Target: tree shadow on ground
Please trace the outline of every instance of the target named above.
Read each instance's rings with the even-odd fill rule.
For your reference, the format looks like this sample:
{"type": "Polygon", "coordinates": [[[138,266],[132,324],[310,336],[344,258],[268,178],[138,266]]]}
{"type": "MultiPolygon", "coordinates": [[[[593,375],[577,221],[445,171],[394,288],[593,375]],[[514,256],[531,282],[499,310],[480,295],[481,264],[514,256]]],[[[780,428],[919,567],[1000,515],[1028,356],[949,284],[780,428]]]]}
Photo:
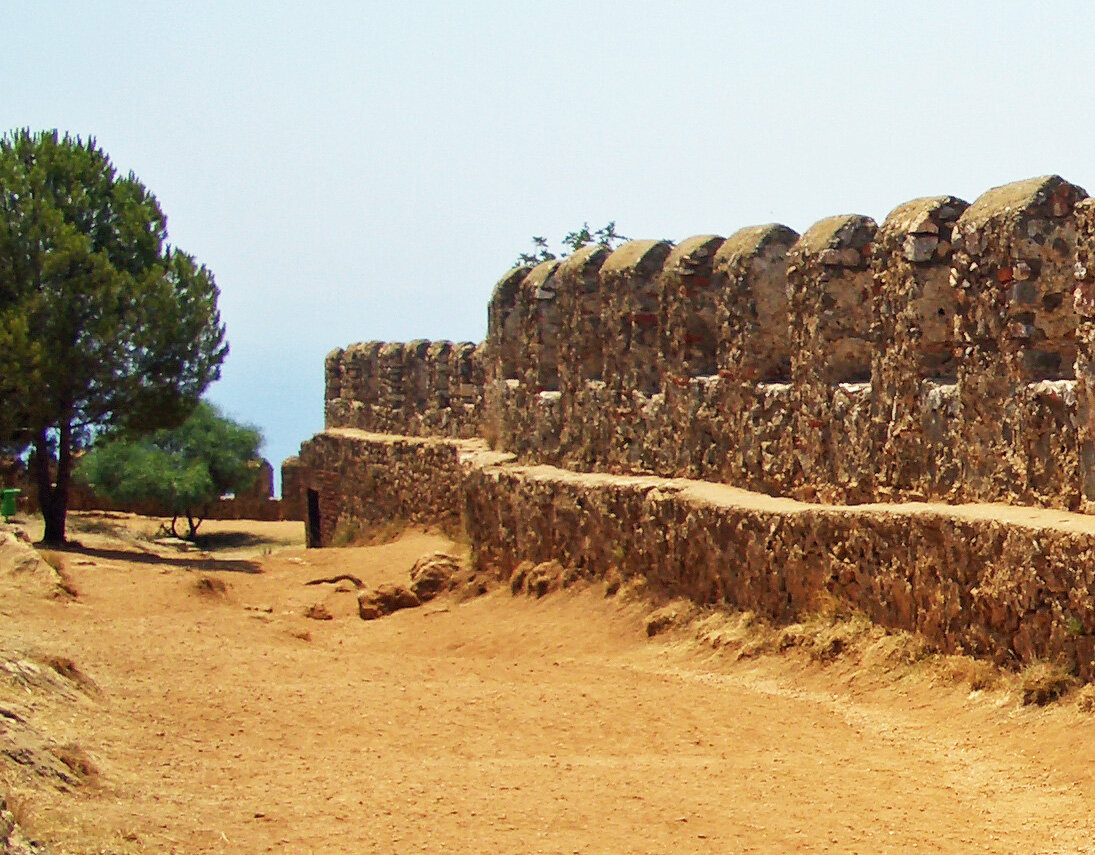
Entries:
{"type": "Polygon", "coordinates": [[[251,574],[262,573],[261,563],[253,560],[219,559],[208,556],[167,556],[144,551],[84,546],[76,542],[70,542],[62,546],[49,546],[51,550],[111,560],[153,565],[164,565],[191,570],[236,572],[251,574]]]}
{"type": "Polygon", "coordinates": [[[269,546],[273,545],[269,538],[260,536],[252,533],[240,531],[225,531],[198,534],[193,541],[194,545],[200,548],[208,550],[269,546]]]}

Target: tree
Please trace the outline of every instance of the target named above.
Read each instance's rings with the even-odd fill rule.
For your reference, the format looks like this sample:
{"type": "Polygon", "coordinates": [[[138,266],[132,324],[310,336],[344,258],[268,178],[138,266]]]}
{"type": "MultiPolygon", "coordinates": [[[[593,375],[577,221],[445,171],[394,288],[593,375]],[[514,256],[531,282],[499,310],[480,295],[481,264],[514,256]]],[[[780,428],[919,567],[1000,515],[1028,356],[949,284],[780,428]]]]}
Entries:
{"type": "MultiPolygon", "coordinates": [[[[611,221],[603,227],[591,231],[588,222],[583,223],[582,227],[565,235],[561,242],[563,247],[561,251],[564,257],[591,243],[611,249],[630,239],[617,233],[615,221],[611,221]]],[[[553,260],[559,257],[550,249],[548,240],[541,236],[532,236],[533,249],[531,253],[521,253],[515,266],[535,265],[544,261],[553,260]]]]}
{"type": "Polygon", "coordinates": [[[79,460],[75,475],[77,480],[88,485],[98,494],[120,503],[154,502],[172,514],[171,531],[177,536],[176,524],[181,516],[188,522],[188,538],[193,539],[211,504],[225,494],[241,492],[252,486],[258,473],[258,452],[263,440],[258,429],[226,419],[213,404],[202,401],[179,427],[157,431],[135,438],[122,435],[104,436],[79,460]]]}
{"type": "Polygon", "coordinates": [[[132,173],[121,177],[95,140],[21,129],[0,138],[0,402],[0,443],[24,449],[30,447],[39,503],[45,522],[44,543],[63,544],[74,454],[104,427],[135,432],[180,424],[210,383],[218,378],[227,348],[217,306],[219,293],[211,271],[167,243],[166,219],[156,199],[132,173]]]}

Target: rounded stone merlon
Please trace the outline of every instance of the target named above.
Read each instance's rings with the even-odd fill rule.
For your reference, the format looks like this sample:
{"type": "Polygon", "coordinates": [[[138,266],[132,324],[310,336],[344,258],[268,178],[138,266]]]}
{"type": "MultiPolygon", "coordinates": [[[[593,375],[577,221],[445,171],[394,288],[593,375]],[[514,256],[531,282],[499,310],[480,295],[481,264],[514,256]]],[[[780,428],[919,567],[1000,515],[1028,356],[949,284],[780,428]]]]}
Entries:
{"type": "Polygon", "coordinates": [[[558,260],[549,260],[540,263],[531,269],[520,285],[521,289],[527,291],[533,299],[543,296],[543,292],[554,292],[554,283],[553,278],[559,265],[558,260]]]}
{"type": "Polygon", "coordinates": [[[447,357],[452,351],[453,347],[452,341],[447,340],[437,340],[430,343],[427,351],[427,355],[431,360],[435,360],[447,357]]]}
{"type": "Polygon", "coordinates": [[[805,258],[813,258],[825,265],[838,266],[857,266],[862,263],[865,248],[871,245],[878,227],[873,219],[864,215],[850,214],[829,217],[818,221],[803,234],[792,248],[792,252],[805,258]]]}
{"type": "Polygon", "coordinates": [[[635,240],[624,244],[612,252],[601,268],[602,276],[616,277],[629,275],[634,273],[645,276],[651,276],[659,272],[672,249],[672,244],[666,241],[656,240],[635,240]]]}
{"type": "Polygon", "coordinates": [[[404,353],[407,358],[413,358],[422,359],[426,357],[431,343],[429,340],[421,339],[417,339],[407,342],[404,346],[404,353]]]}
{"type": "Polygon", "coordinates": [[[699,266],[711,261],[724,241],[723,237],[715,235],[700,235],[685,239],[675,246],[668,255],[663,266],[663,274],[687,275],[692,272],[699,266]]]}
{"type": "Polygon", "coordinates": [[[718,269],[742,260],[758,256],[773,248],[778,250],[776,254],[781,256],[800,239],[800,235],[792,229],[782,224],[766,224],[742,228],[725,239],[715,255],[714,267],[718,269]]]}
{"type": "Polygon", "coordinates": [[[455,343],[451,356],[454,371],[458,377],[469,378],[473,372],[485,360],[485,343],[478,344],[466,341],[455,343]],[[472,364],[478,361],[478,365],[472,364]]]}
{"type": "Polygon", "coordinates": [[[995,221],[1020,220],[1030,216],[1060,218],[1072,212],[1076,203],[1087,197],[1086,191],[1056,175],[1048,175],[1012,183],[991,189],[980,196],[959,218],[958,225],[965,232],[976,231],[995,221]]]}
{"type": "Polygon", "coordinates": [[[500,328],[506,321],[506,316],[517,307],[517,295],[521,288],[521,284],[530,273],[532,267],[515,267],[510,269],[506,275],[499,279],[491,294],[491,299],[487,304],[487,322],[488,334],[500,335],[500,328]]]}
{"type": "Polygon", "coordinates": [[[956,222],[968,206],[967,202],[952,196],[938,196],[914,199],[899,206],[892,211],[879,228],[875,248],[876,258],[889,259],[895,251],[908,262],[923,263],[934,261],[949,263],[952,247],[951,240],[956,222]]]}
{"type": "Polygon", "coordinates": [[[330,401],[342,397],[342,379],[344,372],[343,362],[345,351],[341,348],[336,348],[326,355],[324,363],[324,392],[325,400],[330,401]]]}
{"type": "Polygon", "coordinates": [[[400,342],[384,342],[379,349],[377,354],[380,359],[385,359],[402,358],[404,353],[404,344],[400,342]]]}
{"type": "Polygon", "coordinates": [[[944,235],[949,237],[949,229],[954,223],[969,207],[969,203],[954,196],[944,195],[913,199],[893,209],[879,228],[879,232],[888,235],[914,234],[919,235],[944,235]]]}
{"type": "Polygon", "coordinates": [[[374,357],[379,351],[384,343],[373,340],[372,341],[360,342],[349,345],[343,350],[343,358],[346,360],[374,357]]]}
{"type": "Polygon", "coordinates": [[[511,269],[498,281],[493,290],[490,300],[490,306],[500,310],[510,310],[516,304],[517,296],[521,284],[533,268],[528,266],[519,266],[511,269]]]}
{"type": "Polygon", "coordinates": [[[598,271],[613,251],[599,244],[588,244],[562,260],[557,269],[555,275],[556,279],[570,279],[598,271]]]}

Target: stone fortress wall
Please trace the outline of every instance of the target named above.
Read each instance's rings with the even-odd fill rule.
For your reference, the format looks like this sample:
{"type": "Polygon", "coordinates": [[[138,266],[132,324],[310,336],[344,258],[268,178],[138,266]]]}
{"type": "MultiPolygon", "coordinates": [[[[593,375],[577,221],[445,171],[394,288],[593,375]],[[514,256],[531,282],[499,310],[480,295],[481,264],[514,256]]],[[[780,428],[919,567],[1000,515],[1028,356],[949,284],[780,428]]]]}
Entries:
{"type": "Polygon", "coordinates": [[[482,437],[521,460],[580,470],[702,479],[802,500],[842,503],[936,499],[952,502],[987,501],[1086,510],[1095,498],[1092,376],[1095,366],[1095,202],[1078,186],[1051,175],[995,188],[970,204],[948,195],[914,200],[896,208],[881,225],[858,214],[825,218],[800,235],[780,224],[745,228],[726,238],[706,234],[680,242],[630,241],[614,251],[591,245],[560,261],[509,271],[496,286],[488,305],[488,337],[483,344],[415,341],[405,344],[370,342],[336,350],[326,360],[326,426],[415,436],[482,437]]]}
{"type": "Polygon", "coordinates": [[[310,545],[329,545],[342,521],[379,525],[393,520],[461,529],[478,570],[506,578],[530,562],[561,565],[574,577],[643,576],[653,591],[793,622],[832,601],[860,611],[883,626],[917,632],[938,650],[979,655],[1013,667],[1043,659],[1061,662],[1084,680],[1095,680],[1095,519],[1077,512],[1095,511],[1095,199],[1055,175],[995,188],[970,204],[952,197],[919,198],[896,208],[881,225],[856,214],[823,219],[802,235],[774,224],[680,242],[632,241],[612,251],[592,245],[565,259],[507,272],[490,297],[486,342],[365,343],[334,351],[326,358],[326,428],[283,465],[283,497],[298,495],[310,545]]]}

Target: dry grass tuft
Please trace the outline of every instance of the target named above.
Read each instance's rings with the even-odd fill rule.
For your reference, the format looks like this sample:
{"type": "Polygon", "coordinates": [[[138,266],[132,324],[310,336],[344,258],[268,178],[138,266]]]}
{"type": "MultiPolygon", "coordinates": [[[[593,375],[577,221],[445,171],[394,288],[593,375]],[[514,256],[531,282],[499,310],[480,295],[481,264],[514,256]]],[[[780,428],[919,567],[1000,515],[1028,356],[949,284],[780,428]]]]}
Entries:
{"type": "Polygon", "coordinates": [[[1073,674],[1058,662],[1036,661],[1027,666],[1020,674],[1020,686],[1022,693],[1022,701],[1024,705],[1034,704],[1040,706],[1044,705],[1061,697],[1077,685],[1077,680],[1073,674]]]}
{"type": "Polygon", "coordinates": [[[0,852],[15,854],[25,852],[34,852],[20,845],[28,835],[34,835],[34,813],[31,799],[28,794],[15,790],[6,779],[0,777],[0,831],[0,852]],[[9,848],[4,848],[6,843],[9,848]]]}
{"type": "Polygon", "coordinates": [[[861,653],[868,643],[878,638],[883,632],[862,614],[833,610],[821,612],[807,618],[804,622],[787,626],[778,634],[776,645],[779,650],[794,648],[801,649],[817,662],[829,663],[854,652],[861,653]]]}
{"type": "Polygon", "coordinates": [[[66,567],[65,556],[61,553],[54,550],[46,549],[39,549],[38,553],[42,560],[60,574],[64,572],[66,567]]]}
{"type": "Polygon", "coordinates": [[[650,594],[648,584],[646,577],[636,575],[623,580],[619,586],[616,595],[621,602],[634,602],[641,601],[647,598],[650,594]]]}
{"type": "Polygon", "coordinates": [[[997,666],[988,661],[964,655],[946,655],[935,657],[935,671],[947,681],[956,685],[967,685],[973,691],[985,691],[999,688],[1003,679],[1003,674],[997,666]]]}
{"type": "Polygon", "coordinates": [[[703,644],[739,659],[747,659],[777,651],[778,632],[768,623],[751,611],[736,613],[715,611],[696,621],[694,625],[696,639],[703,644]]]}
{"type": "Polygon", "coordinates": [[[652,637],[673,629],[680,628],[692,622],[696,616],[698,609],[694,603],[685,599],[677,599],[657,609],[648,615],[645,620],[645,628],[648,637],[652,637]]]}
{"type": "Polygon", "coordinates": [[[72,742],[51,749],[51,753],[66,766],[81,783],[90,783],[98,777],[98,769],[87,753],[77,744],[72,742]]]}
{"type": "Polygon", "coordinates": [[[90,695],[100,695],[101,691],[95,681],[90,677],[70,658],[56,655],[50,655],[43,658],[43,664],[90,695]]]}
{"type": "Polygon", "coordinates": [[[200,595],[214,597],[223,597],[227,595],[228,589],[228,584],[223,580],[218,578],[202,574],[195,582],[193,586],[194,590],[200,595]]]}
{"type": "Polygon", "coordinates": [[[1079,689],[1076,695],[1077,703],[1077,707],[1081,712],[1090,713],[1095,712],[1095,685],[1089,684],[1079,689]]]}

